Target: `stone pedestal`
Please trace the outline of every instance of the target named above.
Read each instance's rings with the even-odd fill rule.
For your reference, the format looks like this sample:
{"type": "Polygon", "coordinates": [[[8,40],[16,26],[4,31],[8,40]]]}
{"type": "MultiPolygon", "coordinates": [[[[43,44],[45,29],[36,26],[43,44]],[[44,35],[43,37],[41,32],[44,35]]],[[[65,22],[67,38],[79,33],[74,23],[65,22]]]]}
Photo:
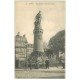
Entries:
{"type": "Polygon", "coordinates": [[[45,56],[44,52],[34,51],[36,52],[32,52],[31,57],[32,63],[34,64],[35,68],[38,68],[36,69],[44,67],[45,63],[45,56]]]}

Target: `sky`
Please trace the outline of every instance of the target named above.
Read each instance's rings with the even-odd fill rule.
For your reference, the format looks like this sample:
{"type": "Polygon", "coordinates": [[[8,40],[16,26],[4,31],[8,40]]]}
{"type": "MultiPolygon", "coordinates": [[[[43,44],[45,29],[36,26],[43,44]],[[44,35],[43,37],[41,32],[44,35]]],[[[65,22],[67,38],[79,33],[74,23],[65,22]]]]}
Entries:
{"type": "Polygon", "coordinates": [[[43,42],[47,42],[51,39],[50,38],[54,36],[57,32],[65,29],[65,1],[61,1],[45,2],[32,2],[20,1],[16,1],[15,4],[15,36],[19,31],[20,33],[20,35],[24,35],[25,33],[28,42],[31,43],[33,43],[34,39],[34,35],[33,33],[34,27],[35,17],[39,11],[40,9],[42,17],[41,24],[43,31],[43,42]]]}

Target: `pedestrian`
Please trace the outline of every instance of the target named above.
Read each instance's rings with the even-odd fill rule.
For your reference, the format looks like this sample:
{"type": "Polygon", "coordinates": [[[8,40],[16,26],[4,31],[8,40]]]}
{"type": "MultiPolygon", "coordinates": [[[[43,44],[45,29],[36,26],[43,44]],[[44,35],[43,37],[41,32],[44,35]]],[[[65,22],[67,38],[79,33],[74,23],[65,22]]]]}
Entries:
{"type": "Polygon", "coordinates": [[[61,63],[64,70],[65,67],[65,61],[63,60],[61,60],[61,63]]]}
{"type": "Polygon", "coordinates": [[[38,69],[39,67],[39,63],[40,62],[36,61],[36,65],[35,68],[38,69]]]}
{"type": "Polygon", "coordinates": [[[32,68],[32,61],[30,59],[29,64],[30,71],[32,68]]]}
{"type": "Polygon", "coordinates": [[[48,68],[49,70],[49,60],[46,60],[45,62],[46,70],[48,68]]]}

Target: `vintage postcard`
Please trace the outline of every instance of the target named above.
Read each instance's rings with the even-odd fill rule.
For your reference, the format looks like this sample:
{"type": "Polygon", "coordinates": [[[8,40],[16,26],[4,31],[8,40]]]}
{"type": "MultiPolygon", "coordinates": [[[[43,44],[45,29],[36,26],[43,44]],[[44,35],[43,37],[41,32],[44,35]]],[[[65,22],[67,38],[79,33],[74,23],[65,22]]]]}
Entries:
{"type": "Polygon", "coordinates": [[[65,8],[66,10],[65,6],[66,2],[61,0],[62,1],[57,0],[47,1],[25,1],[20,0],[16,1],[15,2],[15,78],[21,79],[32,78],[45,79],[43,78],[50,79],[64,79],[65,77],[65,8]]]}

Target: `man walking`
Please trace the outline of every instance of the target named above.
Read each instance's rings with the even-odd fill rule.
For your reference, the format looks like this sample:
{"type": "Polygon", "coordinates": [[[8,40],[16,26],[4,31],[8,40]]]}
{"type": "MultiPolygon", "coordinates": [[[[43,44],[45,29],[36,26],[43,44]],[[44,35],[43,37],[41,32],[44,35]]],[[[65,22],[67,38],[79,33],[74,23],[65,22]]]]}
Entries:
{"type": "Polygon", "coordinates": [[[49,70],[49,62],[48,58],[45,62],[46,70],[48,68],[49,70]]]}

